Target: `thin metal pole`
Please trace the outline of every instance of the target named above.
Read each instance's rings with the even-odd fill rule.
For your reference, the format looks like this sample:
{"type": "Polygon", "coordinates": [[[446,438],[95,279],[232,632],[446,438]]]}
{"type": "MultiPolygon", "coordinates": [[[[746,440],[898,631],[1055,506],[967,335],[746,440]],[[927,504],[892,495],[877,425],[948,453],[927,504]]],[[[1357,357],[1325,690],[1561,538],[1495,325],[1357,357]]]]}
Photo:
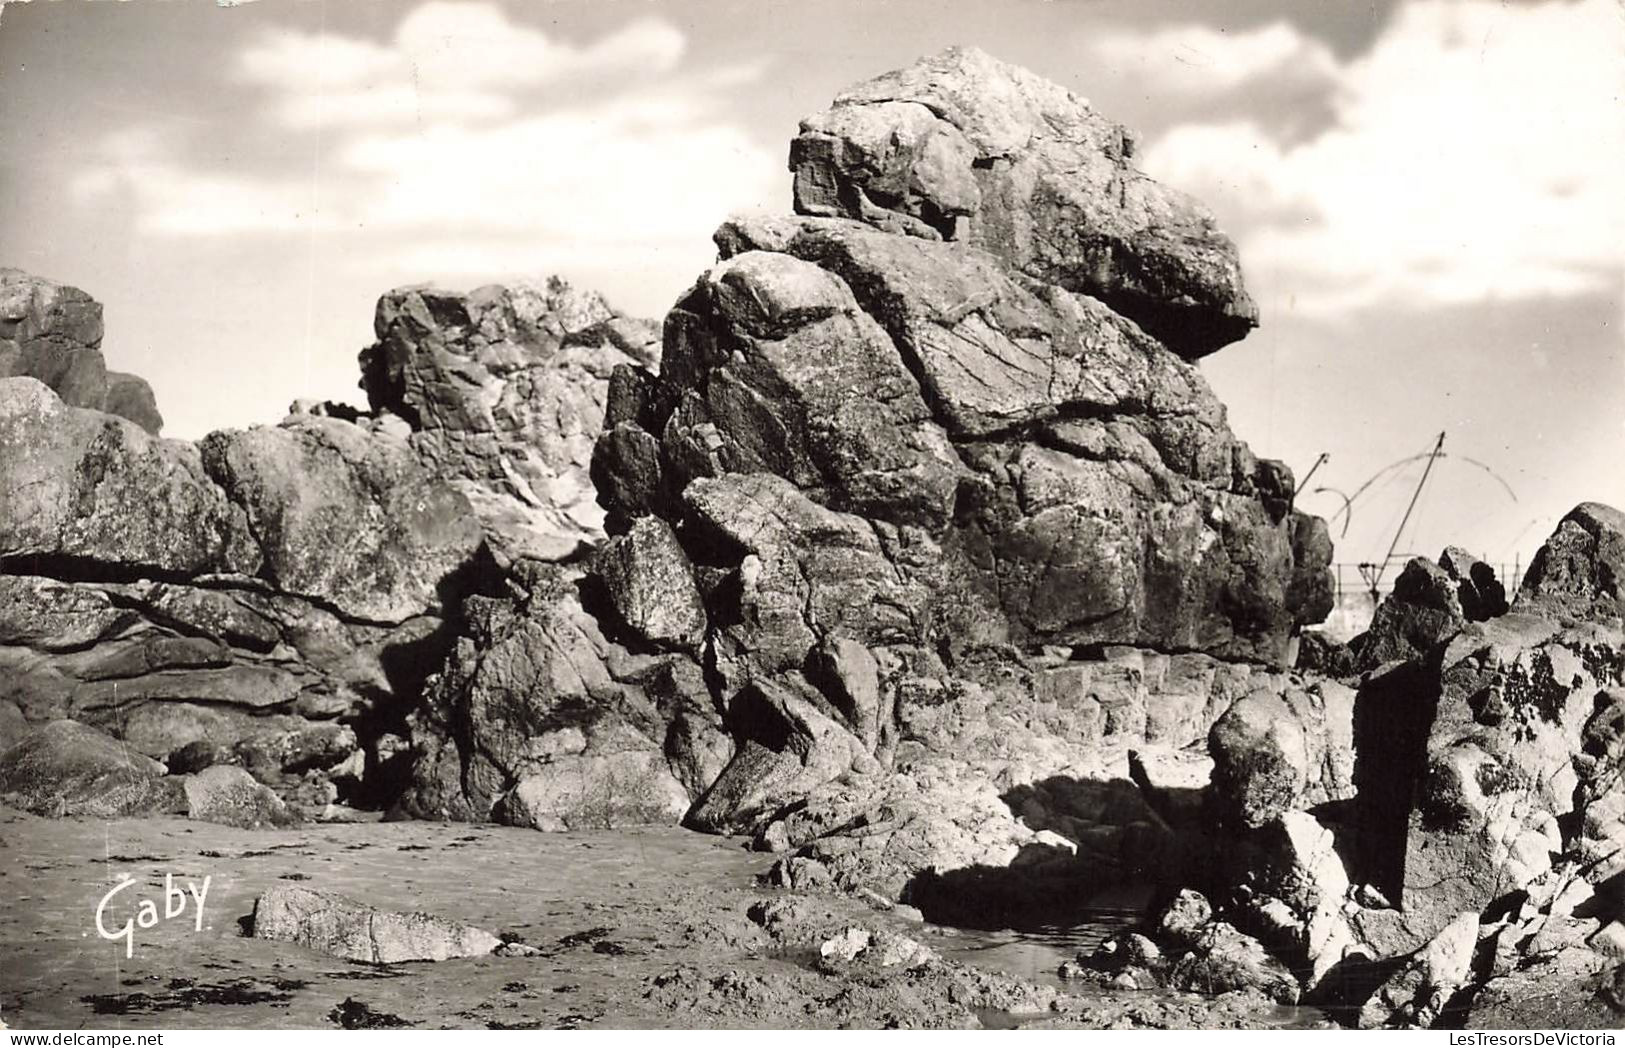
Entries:
{"type": "Polygon", "coordinates": [[[1441,432],[1428,459],[1427,465],[1386,555],[1383,561],[1378,565],[1372,587],[1375,591],[1402,537],[1405,528],[1418,501],[1433,466],[1441,453],[1446,433],[1441,432]]]}
{"type": "Polygon", "coordinates": [[[1295,488],[1294,493],[1294,497],[1303,490],[1309,480],[1320,466],[1329,461],[1329,453],[1322,452],[1316,460],[1309,470],[1295,488]]]}

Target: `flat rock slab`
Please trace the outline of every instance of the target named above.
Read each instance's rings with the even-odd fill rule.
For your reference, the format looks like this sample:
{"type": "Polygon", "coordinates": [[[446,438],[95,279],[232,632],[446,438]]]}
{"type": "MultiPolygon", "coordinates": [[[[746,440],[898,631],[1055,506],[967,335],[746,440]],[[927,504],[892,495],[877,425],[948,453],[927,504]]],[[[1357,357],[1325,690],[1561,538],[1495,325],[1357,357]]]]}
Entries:
{"type": "Polygon", "coordinates": [[[382,911],[334,893],[288,885],[276,885],[256,899],[253,920],[255,938],[295,943],[337,957],[377,964],[440,960],[491,954],[502,942],[486,931],[426,914],[382,911]]]}

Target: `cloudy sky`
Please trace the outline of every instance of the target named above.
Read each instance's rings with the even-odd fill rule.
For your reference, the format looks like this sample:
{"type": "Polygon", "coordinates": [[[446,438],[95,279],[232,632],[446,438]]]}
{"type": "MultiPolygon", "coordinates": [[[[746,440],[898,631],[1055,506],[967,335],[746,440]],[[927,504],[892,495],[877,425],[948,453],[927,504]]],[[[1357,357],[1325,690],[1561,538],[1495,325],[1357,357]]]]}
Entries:
{"type": "MultiPolygon", "coordinates": [[[[708,234],[729,211],[789,207],[786,149],[798,121],[846,85],[952,43],[972,43],[1060,82],[1142,133],[1144,168],[1206,200],[1235,239],[1264,320],[1258,333],[1202,363],[1243,439],[1303,474],[1323,451],[1331,456],[1305,489],[1303,507],[1330,516],[1387,464],[1426,451],[1444,430],[1447,449],[1400,549],[1432,554],[1451,541],[1498,560],[1526,559],[1568,507],[1589,497],[1625,506],[1625,14],[1621,0],[1385,0],[1312,4],[1289,0],[806,0],[559,0],[531,3],[449,0],[266,0],[229,8],[196,1],[64,2],[0,8],[0,261],[85,288],[107,304],[109,363],[150,378],[173,436],[276,420],[299,395],[357,401],[355,354],[369,339],[373,301],[392,285],[432,281],[459,287],[559,272],[633,312],[658,316],[714,257],[708,234]]],[[[1422,467],[1417,462],[1382,474],[1356,502],[1338,560],[1374,559],[1385,551],[1422,467]]]]}

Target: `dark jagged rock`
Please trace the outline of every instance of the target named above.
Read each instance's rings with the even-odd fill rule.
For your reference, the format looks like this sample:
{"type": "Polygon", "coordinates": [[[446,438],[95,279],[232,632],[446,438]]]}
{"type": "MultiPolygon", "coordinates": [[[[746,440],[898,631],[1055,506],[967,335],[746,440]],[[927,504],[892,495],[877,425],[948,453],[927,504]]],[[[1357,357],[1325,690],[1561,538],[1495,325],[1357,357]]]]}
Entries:
{"type": "Polygon", "coordinates": [[[1357,668],[1362,671],[1372,670],[1386,663],[1414,659],[1427,653],[1460,630],[1467,622],[1458,594],[1459,580],[1448,571],[1425,558],[1418,557],[1410,560],[1395,582],[1394,591],[1378,606],[1368,631],[1348,643],[1355,656],[1357,668]]]}
{"type": "Polygon", "coordinates": [[[1612,622],[1617,625],[1625,614],[1625,515],[1615,508],[1598,503],[1584,503],[1572,510],[1560,523],[1556,532],[1537,554],[1526,573],[1517,598],[1517,609],[1542,613],[1564,623],[1580,621],[1612,622]]]}
{"type": "Polygon", "coordinates": [[[973,48],[953,48],[846,90],[826,112],[807,117],[790,151],[798,213],[855,218],[890,232],[969,243],[996,255],[1013,268],[1040,281],[1097,297],[1192,360],[1243,337],[1257,323],[1258,311],[1244,289],[1235,249],[1198,202],[1150,179],[1133,167],[1134,136],[1064,89],[973,48]]]}
{"type": "Polygon", "coordinates": [[[682,656],[638,656],[606,638],[575,595],[580,572],[554,567],[531,576],[529,594],[521,601],[472,598],[463,607],[468,633],[458,640],[443,670],[429,683],[423,708],[414,717],[415,764],[412,784],[401,804],[407,813],[423,817],[492,818],[547,830],[677,822],[730,756],[731,746],[710,703],[697,665],[682,656]]]}
{"type": "Polygon", "coordinates": [[[69,406],[99,410],[131,420],[150,433],[157,434],[164,424],[150,386],[138,376],[108,370],[101,349],[104,329],[101,304],[77,288],[57,284],[16,269],[0,268],[0,378],[23,376],[34,378],[49,386],[69,406]]]}
{"type": "Polygon", "coordinates": [[[1457,582],[1457,597],[1465,618],[1470,622],[1482,621],[1505,614],[1510,609],[1504,585],[1499,581],[1492,567],[1457,547],[1449,547],[1440,555],[1439,566],[1457,582]]]}

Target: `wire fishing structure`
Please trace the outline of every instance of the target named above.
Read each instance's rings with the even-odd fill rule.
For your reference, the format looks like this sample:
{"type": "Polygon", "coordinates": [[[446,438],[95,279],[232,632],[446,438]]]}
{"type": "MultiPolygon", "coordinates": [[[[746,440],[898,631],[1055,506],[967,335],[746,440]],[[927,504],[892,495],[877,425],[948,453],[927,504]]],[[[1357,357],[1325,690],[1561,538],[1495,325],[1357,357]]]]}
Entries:
{"type": "MultiPolygon", "coordinates": [[[[1436,464],[1445,459],[1462,462],[1487,474],[1500,486],[1515,504],[1519,501],[1515,491],[1505,479],[1486,463],[1467,455],[1453,454],[1444,450],[1445,433],[1441,432],[1429,450],[1404,457],[1384,466],[1369,477],[1350,494],[1325,484],[1312,489],[1313,494],[1333,494],[1342,500],[1342,507],[1328,519],[1328,526],[1334,526],[1341,520],[1338,538],[1346,538],[1352,520],[1355,504],[1379,482],[1407,466],[1425,461],[1426,466],[1408,504],[1385,557],[1379,562],[1361,562],[1358,567],[1373,596],[1377,595],[1384,573],[1390,564],[1436,464]]],[[[1331,456],[1323,451],[1317,458],[1296,489],[1295,493],[1303,491],[1311,477],[1331,456]]]]}

